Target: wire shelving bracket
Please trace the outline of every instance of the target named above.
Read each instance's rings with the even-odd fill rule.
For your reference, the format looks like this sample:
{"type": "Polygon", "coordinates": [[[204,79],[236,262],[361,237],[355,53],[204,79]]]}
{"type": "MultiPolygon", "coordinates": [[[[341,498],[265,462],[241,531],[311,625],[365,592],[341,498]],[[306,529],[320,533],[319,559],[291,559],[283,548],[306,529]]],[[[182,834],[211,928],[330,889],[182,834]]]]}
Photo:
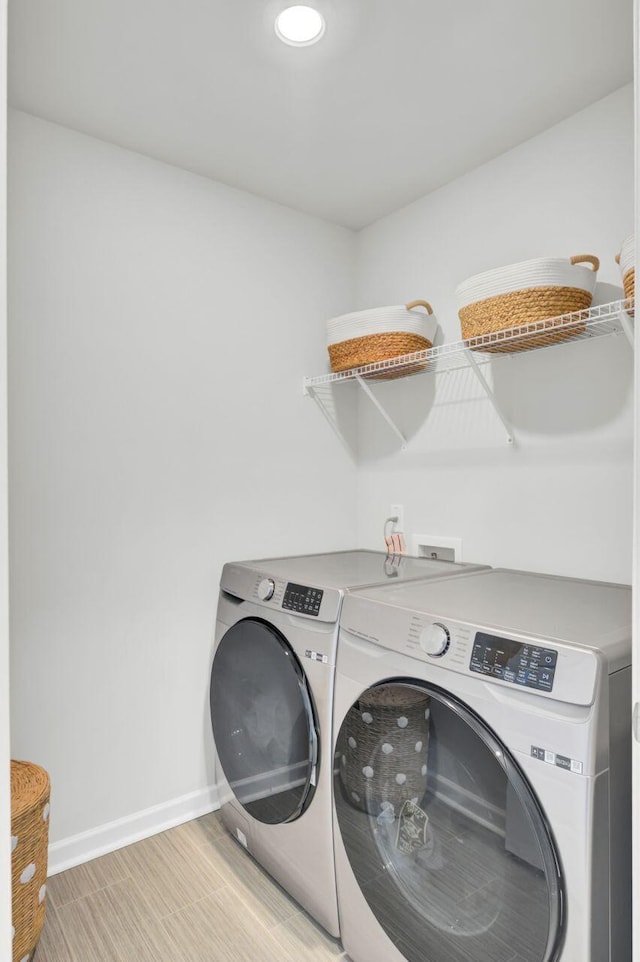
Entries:
{"type": "Polygon", "coordinates": [[[346,381],[356,381],[401,442],[404,450],[408,441],[372,390],[368,381],[387,377],[435,375],[456,370],[471,369],[506,431],[508,444],[514,444],[513,431],[482,371],[482,367],[495,360],[549,347],[624,333],[632,347],[634,342],[633,318],[633,300],[621,300],[525,325],[451,343],[342,371],[303,379],[303,393],[313,397],[336,433],[340,436],[340,432],[321,396],[321,390],[346,381]]]}

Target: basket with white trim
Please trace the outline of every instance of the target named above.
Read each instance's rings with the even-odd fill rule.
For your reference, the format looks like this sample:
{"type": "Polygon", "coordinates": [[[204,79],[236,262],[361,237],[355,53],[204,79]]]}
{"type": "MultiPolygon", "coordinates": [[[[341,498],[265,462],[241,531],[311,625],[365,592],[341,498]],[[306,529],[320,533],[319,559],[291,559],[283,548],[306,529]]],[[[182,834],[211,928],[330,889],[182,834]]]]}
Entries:
{"type": "Polygon", "coordinates": [[[13,933],[12,952],[13,962],[31,962],[45,921],[48,850],[50,781],[47,772],[40,767],[28,762],[11,760],[11,781],[12,917],[13,933]]]}
{"type": "Polygon", "coordinates": [[[594,255],[585,254],[566,258],[540,258],[522,262],[475,275],[458,286],[456,293],[463,340],[536,323],[536,330],[546,330],[562,326],[561,330],[537,338],[529,335],[522,341],[514,340],[501,345],[477,346],[479,350],[513,351],[566,339],[584,330],[586,322],[580,319],[569,326],[557,319],[563,315],[588,309],[592,303],[600,260],[594,255]]]}
{"type": "MultiPolygon", "coordinates": [[[[633,234],[626,238],[622,245],[620,252],[615,259],[620,268],[623,284],[626,299],[634,299],[635,293],[635,235],[633,234]]],[[[629,312],[633,315],[633,309],[629,312]]]]}
{"type": "MultiPolygon", "coordinates": [[[[402,355],[429,349],[433,346],[437,325],[437,321],[428,302],[417,300],[404,305],[385,307],[355,312],[334,318],[326,322],[327,342],[332,372],[338,372],[394,358],[402,355]]],[[[427,364],[421,363],[385,372],[380,372],[370,376],[386,379],[400,376],[423,369],[427,364]]]]}
{"type": "Polygon", "coordinates": [[[343,726],[341,740],[337,748],[340,778],[347,798],[353,806],[375,816],[384,811],[397,817],[405,801],[420,803],[426,791],[430,709],[430,697],[420,690],[398,685],[385,684],[377,688],[367,690],[350,710],[343,726]]]}

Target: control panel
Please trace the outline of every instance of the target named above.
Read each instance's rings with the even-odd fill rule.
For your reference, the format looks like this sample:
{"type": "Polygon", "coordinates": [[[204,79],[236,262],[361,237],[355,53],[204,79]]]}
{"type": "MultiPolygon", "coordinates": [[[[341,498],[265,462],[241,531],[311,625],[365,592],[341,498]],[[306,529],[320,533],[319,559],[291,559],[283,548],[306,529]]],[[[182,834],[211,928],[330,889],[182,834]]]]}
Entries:
{"type": "Polygon", "coordinates": [[[503,681],[533,689],[548,692],[552,691],[558,656],[557,650],[516,641],[476,631],[469,667],[471,671],[494,677],[503,681]]]}
{"type": "Polygon", "coordinates": [[[290,582],[286,585],[281,608],[314,616],[318,616],[322,599],[324,593],[322,589],[314,588],[290,582]]]}

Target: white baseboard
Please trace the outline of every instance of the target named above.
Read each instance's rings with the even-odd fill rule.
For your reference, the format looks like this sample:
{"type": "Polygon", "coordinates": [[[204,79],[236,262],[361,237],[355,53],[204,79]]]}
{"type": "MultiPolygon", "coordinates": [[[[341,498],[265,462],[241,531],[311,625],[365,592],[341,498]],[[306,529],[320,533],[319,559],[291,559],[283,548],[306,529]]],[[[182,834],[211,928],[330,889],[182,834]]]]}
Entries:
{"type": "Polygon", "coordinates": [[[53,843],[49,847],[48,875],[52,876],[73,867],[218,809],[220,805],[217,786],[209,786],[203,789],[152,807],[53,843]]]}

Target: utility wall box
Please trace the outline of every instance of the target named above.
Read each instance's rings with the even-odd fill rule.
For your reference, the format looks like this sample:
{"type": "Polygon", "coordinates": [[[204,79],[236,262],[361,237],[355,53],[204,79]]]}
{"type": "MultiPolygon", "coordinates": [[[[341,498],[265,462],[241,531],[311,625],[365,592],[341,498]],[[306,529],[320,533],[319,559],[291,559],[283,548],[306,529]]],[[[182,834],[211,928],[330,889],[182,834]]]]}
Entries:
{"type": "Polygon", "coordinates": [[[411,554],[418,557],[426,557],[439,560],[462,562],[462,539],[445,536],[428,534],[413,534],[411,541],[411,554]]]}

